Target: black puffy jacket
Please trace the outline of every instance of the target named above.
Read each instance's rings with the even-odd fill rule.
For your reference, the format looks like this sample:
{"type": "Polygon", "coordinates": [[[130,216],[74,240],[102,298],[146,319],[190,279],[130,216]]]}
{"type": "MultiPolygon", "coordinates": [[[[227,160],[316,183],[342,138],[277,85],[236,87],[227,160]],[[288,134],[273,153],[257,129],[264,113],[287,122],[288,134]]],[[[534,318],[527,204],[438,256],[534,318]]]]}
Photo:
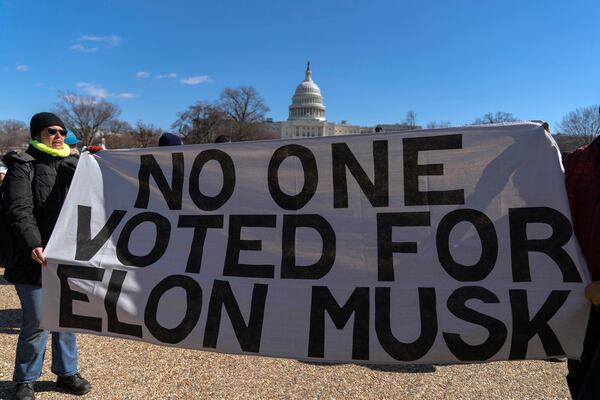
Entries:
{"type": "Polygon", "coordinates": [[[3,203],[6,218],[17,240],[18,255],[15,266],[5,270],[4,278],[11,283],[28,284],[41,286],[41,266],[31,259],[31,250],[37,247],[45,247],[49,239],[68,191],[77,163],[77,158],[70,156],[63,158],[51,156],[30,145],[25,152],[13,156],[9,163],[9,168],[3,183],[4,188],[3,203]]]}

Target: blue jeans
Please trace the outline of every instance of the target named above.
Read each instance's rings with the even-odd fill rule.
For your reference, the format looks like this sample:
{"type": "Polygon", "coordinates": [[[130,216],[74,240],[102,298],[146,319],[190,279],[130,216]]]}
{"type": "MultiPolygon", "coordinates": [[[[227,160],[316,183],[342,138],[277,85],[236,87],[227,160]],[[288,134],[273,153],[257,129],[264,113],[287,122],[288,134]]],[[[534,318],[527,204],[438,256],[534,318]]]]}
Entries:
{"type": "MultiPolygon", "coordinates": [[[[22,323],[17,345],[15,365],[13,380],[18,383],[29,383],[34,382],[41,376],[45,352],[49,332],[40,328],[40,323],[42,299],[42,287],[21,284],[17,284],[15,287],[21,303],[22,313],[22,323]]],[[[78,372],[76,335],[72,333],[60,332],[52,332],[52,358],[51,371],[59,376],[71,376],[78,372]]]]}

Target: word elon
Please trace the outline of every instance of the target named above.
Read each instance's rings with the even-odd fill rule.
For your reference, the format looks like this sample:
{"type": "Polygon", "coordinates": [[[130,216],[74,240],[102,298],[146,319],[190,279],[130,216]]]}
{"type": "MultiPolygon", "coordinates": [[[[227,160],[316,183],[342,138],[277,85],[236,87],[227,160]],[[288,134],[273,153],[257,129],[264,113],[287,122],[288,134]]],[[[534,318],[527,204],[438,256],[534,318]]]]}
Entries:
{"type": "MultiPolygon", "coordinates": [[[[153,337],[163,343],[175,344],[184,340],[196,326],[202,310],[202,287],[192,276],[200,273],[204,243],[209,230],[222,230],[227,223],[228,235],[222,276],[229,277],[275,279],[276,266],[243,264],[239,262],[240,251],[262,251],[261,240],[244,240],[241,235],[242,228],[276,228],[277,215],[212,215],[178,215],[177,228],[188,229],[193,237],[184,275],[169,275],[149,292],[144,315],[144,325],[153,337]],[[186,313],[179,325],[173,328],[162,327],[156,316],[161,296],[173,288],[183,288],[187,297],[186,313]]],[[[449,350],[461,361],[482,361],[493,357],[503,346],[508,336],[508,330],[504,322],[468,307],[466,303],[473,299],[486,303],[501,303],[496,294],[472,283],[485,279],[494,268],[498,254],[498,238],[493,222],[481,211],[465,208],[446,213],[435,230],[438,260],[444,271],[455,280],[466,285],[455,290],[446,300],[447,310],[459,319],[484,327],[489,335],[481,344],[468,344],[456,332],[443,332],[443,338],[449,350]],[[481,254],[478,261],[466,266],[455,260],[450,250],[450,235],[454,227],[463,222],[472,224],[481,242],[481,254]]],[[[293,210],[294,214],[284,214],[282,220],[282,250],[278,278],[318,281],[330,271],[336,259],[336,233],[323,215],[297,213],[313,196],[318,185],[318,172],[314,155],[308,148],[294,144],[282,146],[274,152],[268,167],[268,184],[271,197],[283,210],[293,210]],[[319,233],[323,244],[320,259],[312,265],[296,265],[295,241],[297,228],[310,228],[319,233]],[[304,175],[304,186],[296,195],[285,194],[279,186],[278,168],[288,156],[300,159],[304,175]]],[[[402,361],[415,361],[424,356],[431,348],[438,334],[438,301],[435,288],[418,288],[421,334],[415,341],[404,343],[395,337],[390,326],[394,306],[391,297],[391,287],[355,287],[342,306],[326,286],[311,286],[308,357],[324,358],[325,315],[329,315],[337,329],[343,329],[353,315],[352,360],[369,360],[369,334],[372,320],[379,344],[392,358],[402,361]],[[370,302],[374,299],[375,317],[370,316],[370,302]]],[[[146,211],[131,216],[127,210],[114,210],[100,231],[93,238],[91,234],[91,208],[79,204],[77,214],[76,260],[90,261],[121,224],[116,247],[116,256],[123,265],[142,268],[157,262],[165,253],[171,236],[171,222],[158,212],[146,211]],[[146,255],[133,254],[129,248],[132,231],[145,222],[155,225],[155,243],[146,255]]],[[[562,274],[563,282],[582,282],[576,266],[564,247],[572,236],[571,224],[563,214],[549,207],[522,207],[508,209],[513,282],[531,282],[529,252],[540,252],[552,259],[562,274]],[[529,239],[527,233],[528,224],[547,224],[552,232],[547,239],[529,239]]],[[[243,351],[258,353],[269,284],[254,284],[249,317],[245,321],[229,281],[217,278],[212,284],[203,342],[203,348],[216,348],[223,306],[243,351]]],[[[563,355],[564,351],[556,335],[548,323],[564,304],[570,294],[569,290],[552,290],[535,315],[530,317],[527,290],[508,290],[513,324],[509,359],[525,359],[529,341],[537,335],[549,357],[563,355]]],[[[387,207],[389,198],[387,140],[373,141],[374,180],[370,179],[345,143],[332,143],[333,208],[348,208],[347,170],[373,207],[387,207]]],[[[444,191],[419,191],[418,176],[443,175],[443,164],[420,165],[417,161],[419,151],[462,149],[462,135],[403,138],[404,198],[406,206],[464,205],[464,191],[460,189],[444,191]]],[[[216,211],[230,198],[235,186],[235,168],[232,159],[224,151],[209,149],[199,153],[191,168],[188,194],[201,211],[216,211]],[[200,191],[198,180],[203,167],[209,161],[218,161],[223,174],[223,187],[216,196],[207,196],[200,191]]],[[[391,231],[396,227],[431,227],[430,213],[405,211],[377,213],[377,279],[382,283],[395,281],[393,259],[395,253],[417,253],[417,242],[394,242],[391,231]]],[[[139,188],[134,208],[148,209],[151,176],[171,210],[181,209],[184,171],[183,154],[175,152],[172,156],[173,170],[170,186],[159,165],[152,155],[142,155],[138,174],[139,188]]],[[[58,272],[61,283],[59,326],[102,332],[102,318],[73,314],[72,301],[89,301],[86,294],[70,289],[68,278],[102,282],[106,270],[91,267],[59,265],[58,272]]],[[[104,301],[108,332],[143,338],[142,326],[118,321],[117,304],[127,272],[113,269],[104,301]]]]}

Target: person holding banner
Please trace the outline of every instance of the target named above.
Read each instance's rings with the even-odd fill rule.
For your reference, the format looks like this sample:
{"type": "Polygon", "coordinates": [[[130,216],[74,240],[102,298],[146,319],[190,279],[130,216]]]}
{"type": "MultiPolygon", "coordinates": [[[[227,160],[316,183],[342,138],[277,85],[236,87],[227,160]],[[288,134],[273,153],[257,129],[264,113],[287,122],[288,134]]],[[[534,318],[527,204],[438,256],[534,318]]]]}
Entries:
{"type": "Polygon", "coordinates": [[[600,237],[600,136],[590,144],[576,150],[565,159],[566,187],[572,215],[573,227],[589,269],[593,282],[586,287],[585,294],[592,304],[584,342],[583,352],[580,360],[568,359],[568,369],[567,382],[573,399],[600,399],[600,321],[600,246],[596,243],[600,237]]]}
{"type": "MultiPolygon", "coordinates": [[[[21,327],[17,345],[13,380],[16,384],[16,399],[35,399],[33,383],[39,378],[42,372],[44,356],[49,332],[40,327],[42,295],[41,284],[41,268],[47,263],[43,251],[50,237],[70,185],[78,160],[70,154],[69,146],[63,142],[68,133],[62,120],[52,113],[42,112],[33,116],[30,125],[31,140],[26,151],[13,156],[4,184],[3,206],[6,218],[17,242],[14,265],[5,270],[5,279],[14,284],[20,301],[23,314],[21,327]]],[[[57,375],[57,386],[67,392],[80,395],[91,391],[91,384],[79,374],[76,338],[74,333],[52,332],[52,372],[57,375]]]]}
{"type": "Polygon", "coordinates": [[[159,138],[158,145],[159,147],[172,146],[183,145],[183,143],[181,139],[178,135],[168,132],[163,132],[159,138]]]}
{"type": "Polygon", "coordinates": [[[229,143],[231,142],[231,138],[229,136],[225,135],[219,135],[215,140],[214,142],[217,143],[229,143]]]}

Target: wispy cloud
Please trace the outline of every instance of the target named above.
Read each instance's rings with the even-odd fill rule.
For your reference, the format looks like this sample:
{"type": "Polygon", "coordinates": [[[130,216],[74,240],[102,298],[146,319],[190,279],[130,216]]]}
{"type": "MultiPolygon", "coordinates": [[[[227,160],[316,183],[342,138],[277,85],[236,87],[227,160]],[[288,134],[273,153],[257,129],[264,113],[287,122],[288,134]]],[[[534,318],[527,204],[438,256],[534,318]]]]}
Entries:
{"type": "Polygon", "coordinates": [[[109,92],[105,89],[92,83],[84,82],[78,82],[77,81],[76,86],[82,90],[85,94],[96,97],[103,98],[103,99],[109,97],[109,92]]]}
{"type": "Polygon", "coordinates": [[[83,42],[91,42],[100,43],[105,45],[109,47],[115,47],[119,46],[122,40],[121,37],[115,35],[103,36],[88,35],[84,35],[77,40],[83,42]]]}
{"type": "Polygon", "coordinates": [[[23,72],[27,72],[29,70],[29,66],[24,64],[20,65],[17,65],[16,67],[16,71],[23,72]]]}
{"type": "MultiPolygon", "coordinates": [[[[176,79],[180,76],[175,72],[160,74],[152,74],[146,71],[138,71],[135,77],[145,79],[149,78],[158,79],[176,79]]],[[[201,75],[199,76],[194,76],[183,78],[179,80],[180,83],[186,85],[196,85],[213,81],[208,75],[201,75]]]]}
{"type": "Polygon", "coordinates": [[[71,47],[72,50],[86,53],[90,53],[98,51],[100,49],[97,47],[86,47],[83,45],[79,43],[72,46],[71,47]]]}
{"type": "Polygon", "coordinates": [[[130,99],[135,98],[140,96],[138,95],[140,94],[124,92],[126,93],[119,93],[114,95],[115,98],[124,99],[130,99]]]}
{"type": "Polygon", "coordinates": [[[97,52],[101,47],[106,49],[113,48],[119,46],[122,40],[120,36],[114,35],[103,36],[89,35],[85,35],[78,38],[77,43],[71,46],[71,50],[87,53],[97,52]]]}
{"type": "Polygon", "coordinates": [[[32,86],[37,89],[45,89],[54,93],[55,95],[57,91],[58,91],[56,87],[50,84],[43,82],[36,82],[38,83],[34,83],[32,86]]]}
{"type": "Polygon", "coordinates": [[[173,79],[178,77],[179,76],[175,73],[170,73],[166,74],[160,74],[155,76],[156,78],[161,79],[171,78],[173,79]]]}
{"type": "Polygon", "coordinates": [[[100,86],[93,83],[85,82],[77,82],[76,85],[81,91],[87,95],[103,99],[109,98],[111,97],[121,99],[129,99],[139,97],[139,94],[131,93],[127,92],[121,93],[112,93],[104,88],[100,86]]]}
{"type": "Polygon", "coordinates": [[[185,78],[180,80],[181,83],[187,85],[195,85],[204,83],[209,82],[211,81],[210,77],[206,75],[201,75],[203,76],[196,76],[185,78]]]}
{"type": "Polygon", "coordinates": [[[148,72],[144,71],[140,71],[136,73],[136,77],[141,78],[149,78],[151,77],[157,79],[176,79],[179,75],[176,73],[156,74],[153,75],[148,72]]]}

